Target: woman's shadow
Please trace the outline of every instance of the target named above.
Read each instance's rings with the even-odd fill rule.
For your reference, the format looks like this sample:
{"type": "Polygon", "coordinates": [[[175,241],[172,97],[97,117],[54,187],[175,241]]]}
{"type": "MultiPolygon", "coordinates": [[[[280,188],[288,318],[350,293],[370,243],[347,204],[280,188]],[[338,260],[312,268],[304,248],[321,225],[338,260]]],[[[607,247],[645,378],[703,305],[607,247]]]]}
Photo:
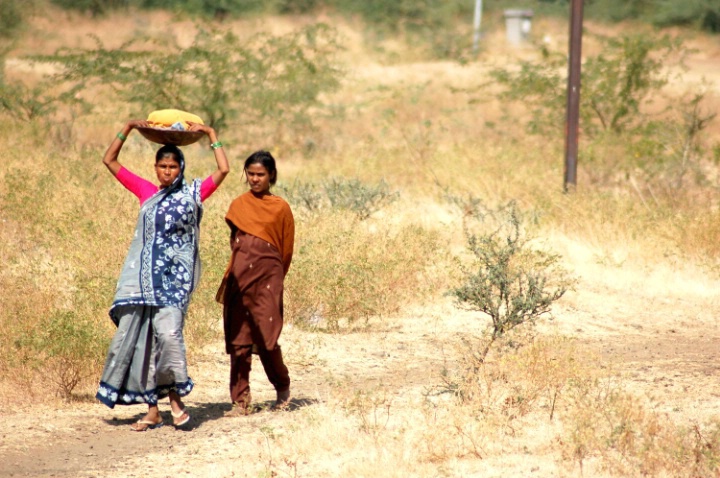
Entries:
{"type": "MultiPolygon", "coordinates": [[[[193,406],[187,406],[186,409],[192,418],[186,425],[176,428],[182,431],[191,431],[198,427],[203,423],[225,418],[225,413],[231,410],[231,404],[227,403],[204,403],[193,406]]],[[[319,400],[306,398],[293,397],[287,404],[281,407],[275,407],[275,400],[270,400],[251,404],[251,411],[247,416],[251,417],[255,415],[270,413],[282,413],[293,412],[307,406],[319,403],[319,400]]],[[[138,421],[145,415],[144,411],[134,418],[128,419],[121,419],[113,418],[104,420],[108,425],[117,426],[128,426],[138,421]]],[[[172,417],[168,416],[164,421],[166,425],[172,426],[172,417]]],[[[169,413],[163,412],[163,415],[169,415],[169,413]]]]}

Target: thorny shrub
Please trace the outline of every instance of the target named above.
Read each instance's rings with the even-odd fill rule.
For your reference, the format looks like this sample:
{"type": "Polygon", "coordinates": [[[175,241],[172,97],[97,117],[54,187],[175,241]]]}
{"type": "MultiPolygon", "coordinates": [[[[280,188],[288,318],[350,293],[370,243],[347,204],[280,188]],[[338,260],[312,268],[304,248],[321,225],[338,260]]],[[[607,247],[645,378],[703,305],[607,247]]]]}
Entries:
{"type": "Polygon", "coordinates": [[[198,26],[192,45],[186,48],[165,36],[162,41],[151,38],[137,38],[114,49],[107,49],[97,37],[95,49],[61,49],[51,55],[34,56],[31,60],[62,66],[61,71],[49,77],[53,82],[68,85],[70,89],[111,88],[116,96],[143,113],[161,108],[176,108],[193,112],[218,129],[232,125],[237,129],[257,132],[256,128],[271,125],[274,131],[283,132],[286,125],[310,125],[310,108],[319,104],[319,95],[337,89],[342,72],[335,59],[339,49],[335,30],[324,24],[315,24],[282,36],[256,35],[245,41],[227,29],[210,32],[198,26]]]}
{"type": "Polygon", "coordinates": [[[376,184],[367,184],[356,178],[349,178],[333,177],[322,181],[318,184],[297,180],[288,185],[280,186],[285,198],[299,209],[312,213],[316,213],[327,208],[343,211],[349,211],[353,213],[361,220],[366,220],[374,213],[398,199],[400,193],[391,191],[386,182],[382,179],[376,184]]]}
{"type": "Polygon", "coordinates": [[[532,248],[531,241],[526,235],[521,225],[521,218],[515,203],[511,202],[497,211],[482,210],[478,201],[472,201],[465,209],[475,210],[465,222],[465,232],[472,261],[471,265],[459,264],[464,277],[462,284],[451,289],[449,293],[460,307],[479,312],[490,318],[491,322],[484,344],[479,347],[478,356],[480,361],[484,360],[494,343],[499,339],[506,336],[518,326],[531,326],[542,316],[550,312],[552,304],[563,296],[572,284],[572,280],[559,264],[559,256],[532,248]],[[472,222],[487,222],[492,213],[499,222],[488,232],[474,232],[472,222]]]}

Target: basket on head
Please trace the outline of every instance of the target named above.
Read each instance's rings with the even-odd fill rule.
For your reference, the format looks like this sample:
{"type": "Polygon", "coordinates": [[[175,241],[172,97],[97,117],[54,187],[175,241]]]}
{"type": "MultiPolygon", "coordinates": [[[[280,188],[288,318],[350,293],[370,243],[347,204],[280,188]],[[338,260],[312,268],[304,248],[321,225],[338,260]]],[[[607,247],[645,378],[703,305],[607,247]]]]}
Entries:
{"type": "Polygon", "coordinates": [[[197,142],[205,133],[187,130],[189,126],[188,121],[200,124],[204,124],[203,120],[198,116],[181,110],[173,109],[164,109],[151,112],[148,116],[148,127],[137,128],[141,135],[153,142],[161,144],[172,144],[178,146],[188,145],[197,142]]]}
{"type": "Polygon", "coordinates": [[[141,135],[150,141],[161,144],[170,144],[178,146],[183,146],[195,143],[204,136],[204,132],[194,131],[195,132],[187,131],[155,128],[151,127],[141,127],[136,128],[141,135]]]}

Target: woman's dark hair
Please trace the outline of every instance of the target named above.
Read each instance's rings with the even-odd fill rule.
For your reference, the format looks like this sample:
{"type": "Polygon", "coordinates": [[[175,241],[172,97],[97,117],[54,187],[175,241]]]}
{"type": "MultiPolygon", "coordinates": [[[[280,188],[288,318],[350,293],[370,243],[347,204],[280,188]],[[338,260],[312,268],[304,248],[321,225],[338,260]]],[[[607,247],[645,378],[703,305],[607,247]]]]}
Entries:
{"type": "Polygon", "coordinates": [[[244,169],[245,171],[252,164],[261,164],[269,172],[269,181],[272,186],[277,182],[277,172],[275,158],[267,151],[261,150],[253,153],[245,160],[244,169]]]}
{"type": "Polygon", "coordinates": [[[166,144],[157,150],[155,157],[155,161],[156,163],[165,158],[170,158],[177,162],[178,164],[182,165],[182,161],[184,158],[182,151],[176,145],[166,144]]]}

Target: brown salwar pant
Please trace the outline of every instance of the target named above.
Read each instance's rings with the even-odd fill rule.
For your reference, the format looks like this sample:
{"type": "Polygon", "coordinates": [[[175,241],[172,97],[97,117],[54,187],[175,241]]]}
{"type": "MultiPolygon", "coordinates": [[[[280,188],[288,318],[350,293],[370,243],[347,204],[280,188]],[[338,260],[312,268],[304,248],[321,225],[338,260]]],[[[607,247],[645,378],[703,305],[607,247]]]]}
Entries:
{"type": "Polygon", "coordinates": [[[234,403],[247,403],[250,391],[249,376],[251,369],[253,348],[258,353],[268,379],[278,392],[288,391],[290,384],[289,372],[283,361],[281,349],[277,342],[283,327],[283,289],[284,271],[280,255],[276,248],[267,242],[254,236],[238,231],[231,240],[232,253],[231,272],[227,280],[224,293],[224,326],[226,349],[231,359],[230,382],[230,394],[234,403]]]}

